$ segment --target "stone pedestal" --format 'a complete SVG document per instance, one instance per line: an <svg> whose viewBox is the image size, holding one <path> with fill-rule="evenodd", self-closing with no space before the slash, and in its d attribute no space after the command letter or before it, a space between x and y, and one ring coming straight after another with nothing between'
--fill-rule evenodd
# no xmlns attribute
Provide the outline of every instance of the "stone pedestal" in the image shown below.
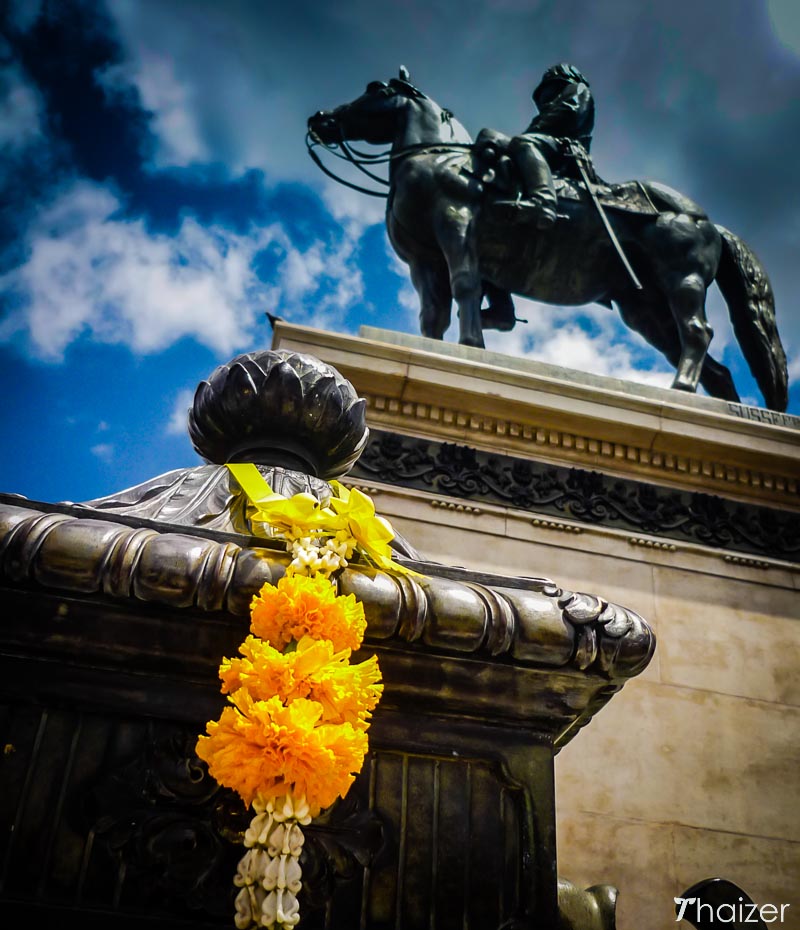
<svg viewBox="0 0 800 930"><path fill-rule="evenodd" d="M674 925L673 896L714 874L738 883L758 903L791 903L782 926L800 929L800 810L796 803L800 750L800 496L800 424L797 417L577 372L397 333L363 329L359 339L277 323L273 343L314 353L338 366L366 399L371 440L348 479L369 490L382 513L427 557L476 570L545 575L574 590L598 591L644 615L659 637L654 661L554 760L559 873L583 887L607 881L620 889L616 923L621 930Z"/></svg>
<svg viewBox="0 0 800 930"><path fill-rule="evenodd" d="M142 485L84 505L31 502L12 495L0 495L0 575L3 718L3 861L0 912L12 926L76 917L83 927L231 927L234 871L246 818L240 801L212 781L192 751L197 735L222 707L216 671L222 656L232 656L247 631L249 600L265 581L277 581L290 561L282 542L255 537L241 490L221 461L146 480ZM371 754L351 793L310 826L303 861L302 928L557 928L559 899L553 759L631 678L648 667L656 641L638 612L541 577L534 560L505 572L462 568L466 553L458 548L446 559L413 558L402 544L399 555L419 576L392 576L355 562L337 580L340 592L357 594L369 621L363 652L378 654L386 689L370 730ZM286 351L276 360L260 355L223 366L196 396L192 419L195 446L225 460L244 447L277 488L325 493L322 477L348 466L362 447L357 408L341 380ZM318 441L320 424L337 424L347 414L347 445ZM471 546L490 547L493 538L471 534ZM240 420L247 442L230 425Z"/></svg>

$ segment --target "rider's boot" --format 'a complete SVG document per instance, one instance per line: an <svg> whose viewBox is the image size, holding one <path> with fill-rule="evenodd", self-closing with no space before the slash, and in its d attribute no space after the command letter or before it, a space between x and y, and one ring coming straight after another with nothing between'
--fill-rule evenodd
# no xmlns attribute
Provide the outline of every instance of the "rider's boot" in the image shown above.
<svg viewBox="0 0 800 930"><path fill-rule="evenodd" d="M550 186L544 185L528 192L524 197L521 202L528 205L533 211L535 215L534 222L537 228L542 230L550 228L555 224L557 216L557 198L554 188Z"/></svg>
<svg viewBox="0 0 800 930"><path fill-rule="evenodd" d="M537 228L543 230L551 227L555 224L557 215L557 199L551 171L548 163L532 142L524 137L516 137L510 143L509 150L522 180L522 192L515 201L501 201L503 211L522 222L534 224Z"/></svg>
<svg viewBox="0 0 800 930"><path fill-rule="evenodd" d="M500 208L506 218L511 221L528 225L533 225L540 230L550 229L555 224L557 217L557 199L555 193L550 191L546 188L541 188L530 192L524 196L520 195L514 200L500 200L495 202L495 206Z"/></svg>
<svg viewBox="0 0 800 930"><path fill-rule="evenodd" d="M517 321L513 299L509 292L487 281L483 281L483 293L488 302L488 307L481 310L481 325L483 330L495 330L506 332L514 328Z"/></svg>

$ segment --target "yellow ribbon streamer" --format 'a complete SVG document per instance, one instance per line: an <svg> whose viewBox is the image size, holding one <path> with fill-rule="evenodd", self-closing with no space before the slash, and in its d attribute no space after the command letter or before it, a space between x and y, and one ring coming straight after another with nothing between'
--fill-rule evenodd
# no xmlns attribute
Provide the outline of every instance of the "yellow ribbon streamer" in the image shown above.
<svg viewBox="0 0 800 930"><path fill-rule="evenodd" d="M258 512L256 519L282 531L299 535L301 531L311 535L334 535L343 529L356 541L357 547L372 563L385 571L411 575L420 574L394 561L390 544L395 535L389 521L376 514L372 499L357 489L348 490L338 482L330 482L333 492L329 507L323 507L310 493L300 493L288 498L274 492L253 463L239 463L226 465Z"/></svg>

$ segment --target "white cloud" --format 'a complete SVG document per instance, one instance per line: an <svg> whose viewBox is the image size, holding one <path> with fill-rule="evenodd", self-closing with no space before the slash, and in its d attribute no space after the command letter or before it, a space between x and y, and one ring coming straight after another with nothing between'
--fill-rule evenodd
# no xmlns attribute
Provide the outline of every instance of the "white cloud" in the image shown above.
<svg viewBox="0 0 800 930"><path fill-rule="evenodd" d="M401 284L397 293L397 303L402 310L405 326L398 324L402 330L408 329L413 333L417 333L419 325L419 297L411 281L408 265L399 258L387 239L385 243L389 266L389 270L398 276L401 280Z"/></svg>
<svg viewBox="0 0 800 930"><path fill-rule="evenodd" d="M335 219L347 225L351 235L358 234L366 227L384 223L386 212L386 200L359 192L332 181L324 184L322 191L323 200ZM363 178L363 187L379 190L379 185ZM340 172L344 176L346 172Z"/></svg>
<svg viewBox="0 0 800 930"><path fill-rule="evenodd" d="M363 295L363 279L357 264L357 241L345 235L332 243L313 242L301 251L278 223L242 235L216 226L204 227L191 217L185 217L175 234L150 233L140 219L127 220L120 217L121 202L107 188L81 181L68 189L38 215L28 232L27 261L0 279L0 287L13 309L0 324L0 342L25 334L36 356L58 361L69 344L86 334L100 342L126 344L139 354L159 351L187 336L223 354L251 345L257 322L267 310L295 321L334 329ZM281 255L271 280L262 282L255 270L257 255L270 245Z"/></svg>
<svg viewBox="0 0 800 930"><path fill-rule="evenodd" d="M13 333L26 330L35 353L45 358L57 359L74 339L87 332L100 342L129 344L138 353L158 351L187 335L215 350L230 351L247 340L256 314L268 291L257 279L251 265L254 256L274 235L268 228L253 236L241 236L222 229L201 227L194 219L185 218L175 236L150 234L140 220L126 221L114 217L121 203L106 189L87 183L77 183L40 214L29 231L28 261L0 279L0 288L15 294L18 306L0 327L0 339L8 339Z"/></svg>
<svg viewBox="0 0 800 930"><path fill-rule="evenodd" d="M196 119L197 108L194 104L192 85L182 81L176 76L174 63L170 58L142 49L135 60L112 65L95 75L98 81L109 94L125 96L133 86L138 90L142 107L152 114L151 130L156 140L152 167L159 169L182 167L209 160L210 152L202 138Z"/></svg>
<svg viewBox="0 0 800 930"><path fill-rule="evenodd" d="M322 329L342 329L346 327L346 315L364 296L364 283L357 253L361 228L353 227L344 230L341 239L332 243L314 242L306 250L297 249L283 230L276 233L275 242L281 247L283 254L276 271L276 312L296 322Z"/></svg>
<svg viewBox="0 0 800 930"><path fill-rule="evenodd" d="M107 443L101 443L93 446L90 449L91 454L106 463L111 463L114 457L115 451L113 444Z"/></svg>
<svg viewBox="0 0 800 930"><path fill-rule="evenodd" d="M253 81L254 72L274 69L280 74L278 59L293 55L270 28L271 15L255 15L259 35L253 35L254 23L241 13L233 16L227 6L202 1L190 4L150 3L139 0L110 0L109 8L125 51L125 60L114 77L135 87L153 118L151 128L157 141L154 167L187 165L201 157L227 166L233 175L252 167L267 169L276 152L289 156L283 164L299 163L294 153L285 153L285 142L289 132L302 144L302 125L289 129L285 99L281 93ZM248 53L257 55L257 64L246 59Z"/></svg>
<svg viewBox="0 0 800 930"><path fill-rule="evenodd" d="M188 388L180 390L175 399L172 412L165 428L166 435L181 435L186 434L188 418L188 413L193 401L194 391Z"/></svg>
<svg viewBox="0 0 800 930"><path fill-rule="evenodd" d="M613 311L597 306L574 308L555 307L516 297L515 301L517 316L526 319L528 323L520 323L509 333L485 332L487 348L506 354L534 359L545 363L590 373L668 388L674 375L666 362L639 359L642 353L641 340L627 332ZM591 319L591 333L574 321L578 314Z"/></svg>
<svg viewBox="0 0 800 930"><path fill-rule="evenodd" d="M776 35L783 44L796 55L800 58L800 16L797 5L796 0L767 0L767 8Z"/></svg>
<svg viewBox="0 0 800 930"><path fill-rule="evenodd" d="M800 352L791 353L787 353L787 358L789 378L790 383L800 379Z"/></svg>
<svg viewBox="0 0 800 930"><path fill-rule="evenodd" d="M330 285L321 303L323 309L329 307L344 312L363 297L364 291L363 279L356 256L357 240L346 236L340 244L328 253L323 273L330 281Z"/></svg>
<svg viewBox="0 0 800 930"><path fill-rule="evenodd" d="M285 294L287 298L293 301L301 300L318 286L319 280L325 269L325 264L322 258L320 245L315 245L304 253L295 248L289 246L281 266L281 277Z"/></svg>

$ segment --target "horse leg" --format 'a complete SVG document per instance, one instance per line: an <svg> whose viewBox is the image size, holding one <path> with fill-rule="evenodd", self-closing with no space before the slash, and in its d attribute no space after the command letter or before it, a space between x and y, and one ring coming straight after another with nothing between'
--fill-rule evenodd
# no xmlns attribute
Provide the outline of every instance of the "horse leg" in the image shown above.
<svg viewBox="0 0 800 930"><path fill-rule="evenodd" d="M483 286L478 263L476 246L472 229L471 213L463 209L455 212L459 222L453 223L453 212L449 214L439 233L439 243L445 256L449 270L450 290L458 308L459 324L459 344L481 348L485 347L481 323L481 305L483 293Z"/></svg>
<svg viewBox="0 0 800 930"><path fill-rule="evenodd" d="M651 345L663 354L670 363L677 368L681 354L681 345L676 327L667 307L641 297L631 295L616 301L621 317L626 326L642 335ZM727 367L723 365L710 356L706 354L700 376L700 383L710 396L738 403L740 399L731 374Z"/></svg>
<svg viewBox="0 0 800 930"><path fill-rule="evenodd" d="M476 262L474 264L465 262L463 266L451 273L450 281L452 293L458 307L459 325L459 344L480 348L485 348L483 336L480 311L482 295L481 281Z"/></svg>
<svg viewBox="0 0 800 930"><path fill-rule="evenodd" d="M700 378L700 382L710 396L737 403L741 401L732 376L728 368L711 357L707 355L704 362Z"/></svg>
<svg viewBox="0 0 800 930"><path fill-rule="evenodd" d="M426 263L419 261L410 261L409 266L411 279L419 297L420 307L420 332L425 337L442 340L450 324L452 300L447 265L442 261L435 263Z"/></svg>
<svg viewBox="0 0 800 930"><path fill-rule="evenodd" d="M673 388L690 392L696 391L713 332L705 313L706 284L701 275L695 272L686 275L668 290L668 303L677 327L681 348Z"/></svg>

